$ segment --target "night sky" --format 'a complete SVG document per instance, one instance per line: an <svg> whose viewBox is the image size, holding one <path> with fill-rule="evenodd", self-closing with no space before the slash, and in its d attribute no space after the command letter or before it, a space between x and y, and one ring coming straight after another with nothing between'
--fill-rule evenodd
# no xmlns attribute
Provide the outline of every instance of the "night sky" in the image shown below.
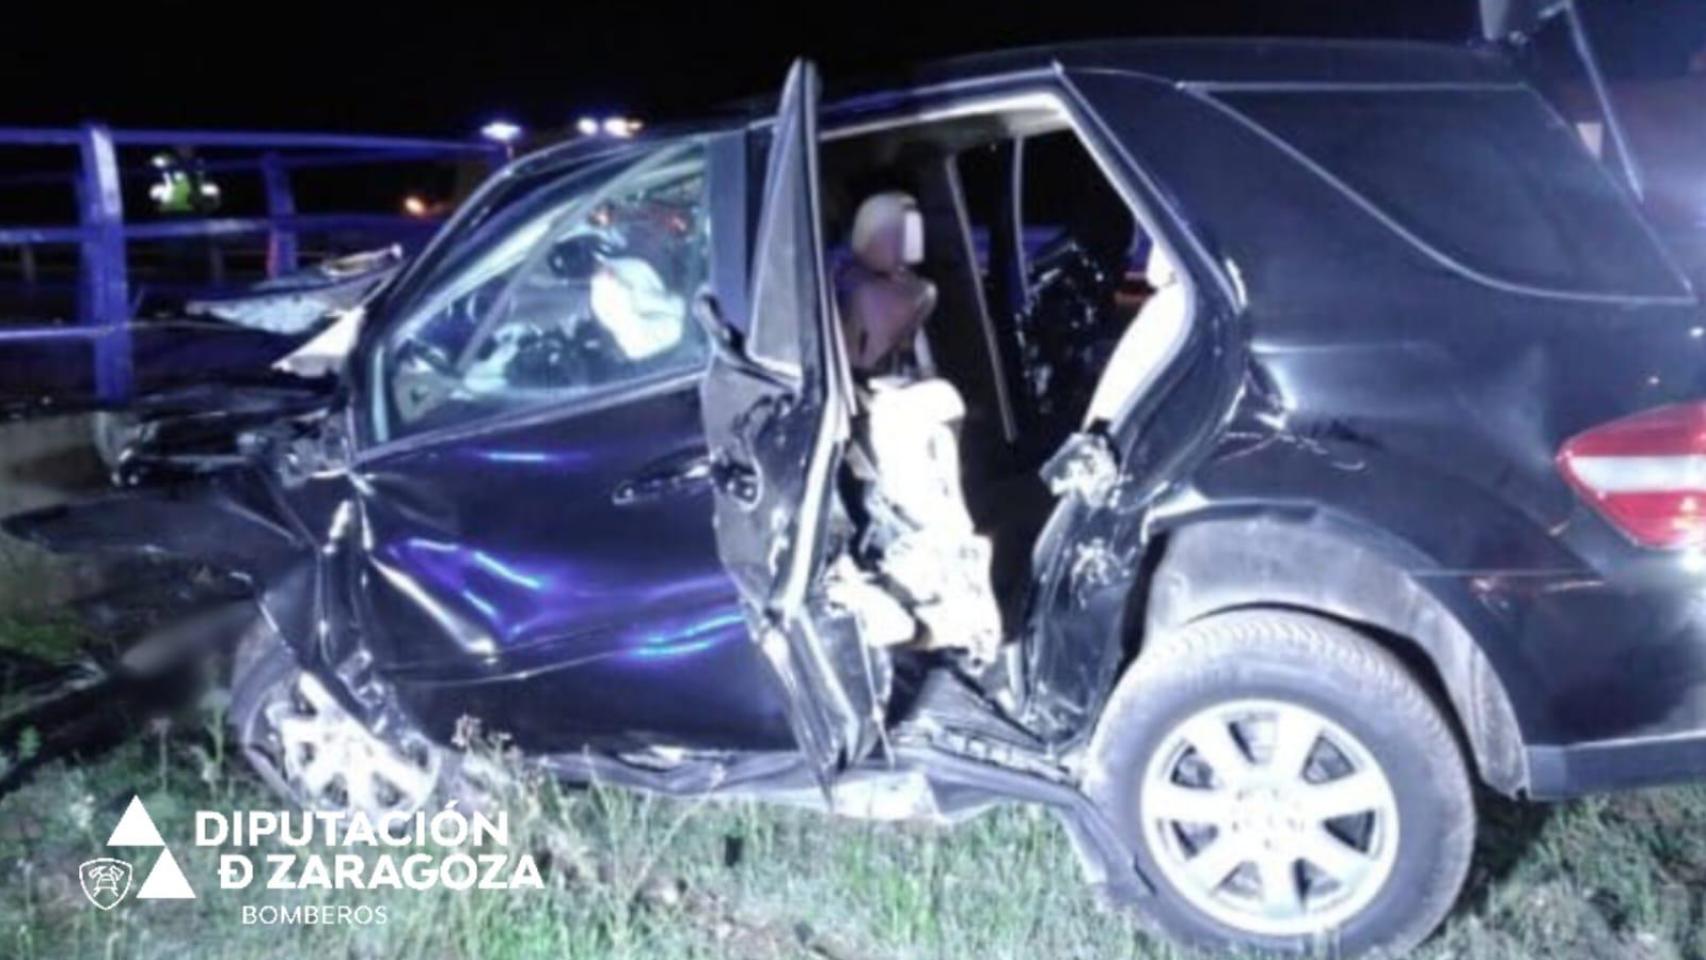
<svg viewBox="0 0 1706 960"><path fill-rule="evenodd" d="M92 118L129 126L345 130L462 136L499 112L536 127L562 126L580 114L625 111L656 120L690 115L704 107L772 89L795 54L814 55L830 77L886 70L919 58L1062 40L1144 34L1381 36L1460 41L1475 33L1475 0L1254 0L1250 2L1098 3L1046 2L912 3L678 4L629 2L521 5L506 3L390 4L197 3L61 4L66 13L42 13L53 4L29 0L30 13L10 8L0 44L0 124L60 126ZM1706 41L1706 3L1701 0L1593 0L1607 59L1618 72L1676 73Z"/></svg>

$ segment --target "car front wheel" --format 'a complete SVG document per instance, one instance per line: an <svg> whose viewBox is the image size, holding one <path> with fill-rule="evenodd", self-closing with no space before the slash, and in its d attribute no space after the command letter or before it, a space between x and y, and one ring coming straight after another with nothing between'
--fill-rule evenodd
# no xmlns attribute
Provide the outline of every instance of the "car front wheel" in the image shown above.
<svg viewBox="0 0 1706 960"><path fill-rule="evenodd" d="M1350 955L1376 950L1398 954L1420 943L1444 918L1461 887L1470 862L1476 818L1463 754L1441 708L1395 657L1360 634L1334 621L1287 611L1251 610L1208 617L1150 642L1118 686L1103 716L1092 751L1085 787L1111 818L1158 892L1147 906L1165 933L1194 945Z"/></svg>
<svg viewBox="0 0 1706 960"><path fill-rule="evenodd" d="M375 824L388 814L409 814L428 808L453 778L454 757L403 723L377 733L348 712L314 675L301 669L290 649L261 628L243 641L236 650L229 721L244 757L272 790L304 809L361 813Z"/></svg>

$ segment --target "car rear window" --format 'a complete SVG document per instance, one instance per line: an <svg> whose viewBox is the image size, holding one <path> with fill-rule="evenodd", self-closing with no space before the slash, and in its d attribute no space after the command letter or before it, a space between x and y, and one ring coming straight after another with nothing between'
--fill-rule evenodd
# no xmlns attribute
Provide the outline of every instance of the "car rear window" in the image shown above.
<svg viewBox="0 0 1706 960"><path fill-rule="evenodd" d="M1413 237L1468 269L1496 281L1552 291L1594 295L1685 296L1689 290L1625 195L1580 143L1573 130L1530 89L1508 88L1351 91L1221 92L1216 97L1308 158Z"/></svg>

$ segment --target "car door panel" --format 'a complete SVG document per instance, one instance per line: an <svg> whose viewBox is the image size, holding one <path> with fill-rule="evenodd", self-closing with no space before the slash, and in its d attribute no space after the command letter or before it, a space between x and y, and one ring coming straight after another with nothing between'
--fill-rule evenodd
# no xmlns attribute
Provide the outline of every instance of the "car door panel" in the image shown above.
<svg viewBox="0 0 1706 960"><path fill-rule="evenodd" d="M656 472L658 465L704 459L693 374L601 409L563 414L378 457L355 468L364 535L356 574L363 587L355 592L376 668L440 728L469 712L491 729L506 730L531 749L569 749L592 742L645 740L720 747L787 743L777 703L746 637L733 588L717 560L707 484L681 483L619 505L619 492Z"/></svg>
<svg viewBox="0 0 1706 960"><path fill-rule="evenodd" d="M872 651L865 649L850 618L837 612L823 592L827 529L833 508L833 480L849 430L850 383L829 300L817 194L816 71L802 61L791 69L771 137L744 335L723 340L702 383L701 396L715 484L716 529L720 556L740 591L754 634L782 689L798 744L823 779L868 753L879 739L884 670Z"/></svg>
<svg viewBox="0 0 1706 960"><path fill-rule="evenodd" d="M464 256L447 258L443 275L423 281L418 298L366 344L377 372L368 399L375 442L356 455L350 476L356 505L346 579L375 671L391 683L412 713L441 736L465 712L536 750L619 748L644 742L721 749L787 746L787 726L762 659L747 641L736 592L720 563L711 524L711 479L697 391L706 345L686 310L724 233L707 198L727 161L719 136L669 140L595 176L545 182L512 202L498 233L475 233Z"/></svg>

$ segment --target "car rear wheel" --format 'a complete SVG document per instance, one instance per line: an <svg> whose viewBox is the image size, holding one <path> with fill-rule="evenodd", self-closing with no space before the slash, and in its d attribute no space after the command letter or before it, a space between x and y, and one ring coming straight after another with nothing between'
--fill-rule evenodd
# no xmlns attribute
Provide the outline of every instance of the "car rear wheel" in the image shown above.
<svg viewBox="0 0 1706 960"><path fill-rule="evenodd" d="M1120 683L1106 710L1093 746L1085 787L1111 818L1159 894L1147 906L1165 933L1193 945L1349 955L1377 949L1399 954L1423 940L1449 911L1470 865L1475 819L1469 775L1455 735L1436 702L1395 657L1351 629L1332 621L1293 612L1260 610L1215 615L1151 642Z"/></svg>

